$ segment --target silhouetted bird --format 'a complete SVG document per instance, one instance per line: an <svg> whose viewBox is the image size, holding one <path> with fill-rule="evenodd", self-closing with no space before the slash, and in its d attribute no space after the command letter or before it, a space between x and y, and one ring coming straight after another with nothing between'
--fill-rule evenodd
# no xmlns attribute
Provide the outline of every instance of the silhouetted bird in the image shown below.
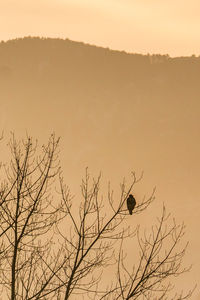
<svg viewBox="0 0 200 300"><path fill-rule="evenodd" d="M132 194L131 193L127 199L127 207L129 211L130 215L132 215L132 212L136 204L136 201Z"/></svg>

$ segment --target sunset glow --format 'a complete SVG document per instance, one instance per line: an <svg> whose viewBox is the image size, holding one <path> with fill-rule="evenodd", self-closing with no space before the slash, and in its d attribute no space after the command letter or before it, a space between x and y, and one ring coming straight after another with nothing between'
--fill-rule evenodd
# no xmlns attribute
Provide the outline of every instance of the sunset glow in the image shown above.
<svg viewBox="0 0 200 300"><path fill-rule="evenodd" d="M57 1L51 0L47 0L30 2L26 1L2 0L0 4L0 26L2 29L0 35L0 40L7 40L12 38L28 36L36 36L68 38L74 40L111 48L136 53L155 53L168 54L172 56L189 56L193 54L199 55L200 43L199 35L200 27L200 20L199 16L200 6L200 1L160 1L156 0L150 1L109 0L105 1L99 0L94 1L84 0L61 0Z"/></svg>

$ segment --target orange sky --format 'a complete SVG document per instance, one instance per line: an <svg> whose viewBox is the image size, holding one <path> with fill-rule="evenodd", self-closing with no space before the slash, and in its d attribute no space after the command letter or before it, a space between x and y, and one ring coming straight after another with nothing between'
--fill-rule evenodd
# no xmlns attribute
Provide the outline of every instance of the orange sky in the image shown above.
<svg viewBox="0 0 200 300"><path fill-rule="evenodd" d="M145 170L145 189L150 191L154 185L158 185L157 198L157 203L166 202L168 210L180 219L185 219L187 227L187 237L190 241L190 247L186 259L187 264L193 263L194 267L189 275L182 279L186 290L197 281L199 274L199 252L200 242L196 231L199 227L199 159L199 124L197 116L199 109L199 102L190 110L190 105L181 107L180 111L188 113L177 115L173 112L178 110L179 106L171 112L170 101L166 115L167 121L158 114L165 132L157 137L157 130L152 126L151 135L147 118L144 137L131 132L128 136L129 128L124 126L120 134L123 136L127 134L127 140L139 145L134 150L137 155L133 159L132 148L127 153L127 149L116 134L116 139L112 142L113 127L108 114L107 119L110 126L110 131L105 127L102 131L102 142L106 131L105 143L102 148L93 145L92 139L96 139L96 132L84 123L82 130L82 136L88 132L88 144L85 138L78 140L79 129L80 125L75 127L80 116L87 116L87 112L76 111L76 117L70 128L62 126L66 121L67 104L57 108L56 100L48 109L48 114L44 115L48 107L44 104L36 106L34 101L30 99L30 92L25 85L23 93L23 98L17 94L16 98L0 103L0 127L6 127L5 135L14 128L17 133L25 133L25 128L29 128L30 132L42 140L53 126L57 134L62 136L64 148L68 150L64 163L72 173L70 180L76 177L78 172L83 172L86 165L93 166L96 172L105 168L106 176L117 179L122 175L126 176L131 162L134 167ZM30 36L38 36L67 38L113 49L123 50L135 53L155 53L168 54L172 56L200 55L200 0L86 0L0 0L0 40L6 40L19 37ZM69 148L69 138L67 134L71 131L74 136ZM21 109L27 106L28 113L21 116ZM183 120L193 111L187 124ZM121 111L118 111L116 119L121 121ZM128 119L126 112L130 111L124 107L124 116ZM28 104L24 99L28 99L33 102ZM35 114L39 118L35 124ZM74 152L78 158L74 161ZM144 110L143 116L149 112ZM182 131L181 124L185 126ZM169 123L169 128L164 124ZM52 124L54 117L56 122ZM81 145L84 139L85 145ZM35 99L33 94L31 99Z"/></svg>
<svg viewBox="0 0 200 300"><path fill-rule="evenodd" d="M200 0L170 0L166 1L154 0L85 0L37 0L33 1L17 0L0 0L0 40L3 40L30 35L35 36L57 37L68 38L114 49L125 50L129 52L144 53L158 53L167 54L174 56L200 54L200 39L199 35L200 29Z"/></svg>

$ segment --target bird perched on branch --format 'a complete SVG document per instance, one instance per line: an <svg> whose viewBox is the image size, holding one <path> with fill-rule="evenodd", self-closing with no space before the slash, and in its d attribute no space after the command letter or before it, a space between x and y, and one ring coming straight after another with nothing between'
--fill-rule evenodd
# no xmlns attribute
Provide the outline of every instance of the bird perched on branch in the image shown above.
<svg viewBox="0 0 200 300"><path fill-rule="evenodd" d="M132 212L136 204L136 201L132 194L131 193L127 199L127 208L129 211L130 215L132 215Z"/></svg>

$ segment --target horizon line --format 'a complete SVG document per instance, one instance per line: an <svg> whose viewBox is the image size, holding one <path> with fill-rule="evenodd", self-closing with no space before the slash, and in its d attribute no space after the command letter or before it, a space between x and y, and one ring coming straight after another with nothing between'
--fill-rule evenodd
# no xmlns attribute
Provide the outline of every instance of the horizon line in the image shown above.
<svg viewBox="0 0 200 300"><path fill-rule="evenodd" d="M133 52L125 50L115 49L113 49L109 47L98 45L82 41L77 40L73 40L69 38L45 36L28 35L26 36L19 36L14 38L2 39L1 38L0 43L6 43L10 41L28 39L26 38L50 39L61 40L65 41L67 40L75 43L79 43L93 47L95 47L105 49L112 51L124 53L129 55L133 55L152 56L157 56L155 55L165 56L169 58L192 58L190 57L196 58L200 58L200 54L183 55L177 56L172 56L167 53L163 54L159 53L150 53L148 52L144 54L144 53Z"/></svg>

